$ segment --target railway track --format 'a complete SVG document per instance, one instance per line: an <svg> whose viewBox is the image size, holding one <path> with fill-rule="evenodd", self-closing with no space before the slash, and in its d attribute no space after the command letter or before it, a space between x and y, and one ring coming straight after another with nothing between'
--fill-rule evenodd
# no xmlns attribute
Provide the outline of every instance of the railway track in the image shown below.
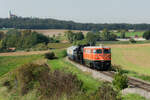
<svg viewBox="0 0 150 100"><path fill-rule="evenodd" d="M146 82L142 80L131 77L128 77L128 85L132 87L135 87L146 90L146 91L150 92L150 83ZM109 71L105 72L107 71L99 71L102 73L113 78L115 74L115 72Z"/></svg>
<svg viewBox="0 0 150 100"><path fill-rule="evenodd" d="M150 92L150 83L146 82L142 80L131 77L128 77L128 84L130 87L139 88L144 90L148 92ZM111 71L98 71L98 72L103 74L109 77L114 78L115 72ZM73 62L81 65L85 67L87 66L84 65L79 63L72 60L71 61Z"/></svg>

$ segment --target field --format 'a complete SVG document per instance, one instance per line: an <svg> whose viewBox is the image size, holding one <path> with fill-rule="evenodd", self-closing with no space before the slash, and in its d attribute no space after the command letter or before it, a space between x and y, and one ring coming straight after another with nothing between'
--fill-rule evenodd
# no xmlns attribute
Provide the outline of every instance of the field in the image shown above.
<svg viewBox="0 0 150 100"><path fill-rule="evenodd" d="M40 59L43 57L40 55L30 55L26 56L0 56L0 76L4 75L5 74L10 71L11 71L20 66L23 64L34 61L35 60Z"/></svg>
<svg viewBox="0 0 150 100"><path fill-rule="evenodd" d="M69 30L61 29L48 29L46 30L34 30L32 31L37 31L37 32L45 34L43 35L51 36L56 35L57 36L61 34L62 35L64 35L64 31L65 32ZM79 30L71 30L74 32L80 32ZM86 34L88 31L81 31L82 32L84 33L82 34Z"/></svg>
<svg viewBox="0 0 150 100"><path fill-rule="evenodd" d="M150 44L132 44L128 45L111 45L112 49L112 63L118 65L120 65L123 69L139 73L140 74L149 75L150 77L150 65L149 61L150 57L150 51L149 53L150 48Z"/></svg>
<svg viewBox="0 0 150 100"><path fill-rule="evenodd" d="M78 69L73 65L66 61L65 58L62 57L62 54L60 49L56 49L58 50L54 50L55 54L57 55L58 59L50 60L47 61L47 62L52 69L53 70L60 69L58 70L63 70L67 72L70 72L76 75L77 75L78 78L83 81L83 88L87 90L87 93L94 93L98 88L101 84L101 82L92 78L90 75L90 73L84 72L83 72ZM44 59L43 56L38 54L39 55L35 55L19 56L1 56L0 59L0 79L4 76L2 75L6 76L8 72L10 72L17 68L25 63L26 63L30 62ZM4 100L5 97L5 100L15 100L16 96L19 96L15 94L14 95L10 95L6 89L2 86L0 84L0 92L3 94L0 94L0 100ZM21 97L21 100L35 100L37 99L35 95L35 91L31 91L29 94ZM145 99L135 94L136 95L128 95L123 97L123 100L132 100L136 97L137 100L145 100Z"/></svg>
<svg viewBox="0 0 150 100"><path fill-rule="evenodd" d="M128 32L124 33L126 34L126 37L131 37L137 35L138 37L142 37L142 36L144 32L140 31L138 32ZM114 33L118 36L120 36L122 34L120 33Z"/></svg>

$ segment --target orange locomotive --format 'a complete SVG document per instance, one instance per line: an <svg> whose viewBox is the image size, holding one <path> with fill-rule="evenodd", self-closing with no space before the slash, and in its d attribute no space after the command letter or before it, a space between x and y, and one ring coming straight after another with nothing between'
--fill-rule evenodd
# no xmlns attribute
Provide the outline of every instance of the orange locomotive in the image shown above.
<svg viewBox="0 0 150 100"><path fill-rule="evenodd" d="M110 47L102 46L74 46L70 47L67 49L67 53L70 60L71 59L77 62L87 65L89 67L101 70L106 70L110 68L111 64L111 49Z"/></svg>
<svg viewBox="0 0 150 100"><path fill-rule="evenodd" d="M89 47L84 47L83 52L83 57L84 63L90 67L98 69L108 69L111 65L111 48L104 46L87 46Z"/></svg>

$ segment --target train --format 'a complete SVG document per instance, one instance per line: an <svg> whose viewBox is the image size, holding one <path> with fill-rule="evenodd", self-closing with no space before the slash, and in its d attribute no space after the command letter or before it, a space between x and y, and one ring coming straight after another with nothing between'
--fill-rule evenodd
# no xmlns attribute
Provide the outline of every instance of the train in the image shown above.
<svg viewBox="0 0 150 100"><path fill-rule="evenodd" d="M81 45L79 46L72 46L68 48L67 47L67 52L68 58L81 64L83 64L87 66L88 67L100 70L108 70L111 66L111 48L103 45L97 46L93 46Z"/></svg>

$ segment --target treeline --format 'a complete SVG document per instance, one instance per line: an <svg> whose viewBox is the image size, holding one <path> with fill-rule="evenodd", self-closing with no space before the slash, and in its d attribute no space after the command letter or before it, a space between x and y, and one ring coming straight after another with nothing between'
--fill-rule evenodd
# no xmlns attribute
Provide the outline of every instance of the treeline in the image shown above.
<svg viewBox="0 0 150 100"><path fill-rule="evenodd" d="M48 37L44 35L34 31L28 30L20 31L15 29L11 29L13 30L9 30L5 35L3 32L0 32L0 50L8 50L6 49L11 48L22 49L31 48L35 46L40 44L41 46L41 43L47 45L49 43L53 43L60 42L54 39L55 38Z"/></svg>
<svg viewBox="0 0 150 100"><path fill-rule="evenodd" d="M46 18L48 19L36 18L24 18L18 17L20 18L0 18L0 28L9 28L26 29L61 29L78 30L102 30L106 28L109 30L116 30L123 29L127 30L131 29L138 30L150 30L150 24L122 24L124 23L120 24L101 24L85 23L78 23L71 21L63 21L54 19Z"/></svg>
<svg viewBox="0 0 150 100"><path fill-rule="evenodd" d="M111 32L106 29L105 28L102 32L96 31L97 32L91 31L86 34L86 36L84 36L82 32L75 32L69 31L65 32L65 36L66 38L69 42L74 44L75 45L95 45L97 41L115 41L117 37L117 35Z"/></svg>

